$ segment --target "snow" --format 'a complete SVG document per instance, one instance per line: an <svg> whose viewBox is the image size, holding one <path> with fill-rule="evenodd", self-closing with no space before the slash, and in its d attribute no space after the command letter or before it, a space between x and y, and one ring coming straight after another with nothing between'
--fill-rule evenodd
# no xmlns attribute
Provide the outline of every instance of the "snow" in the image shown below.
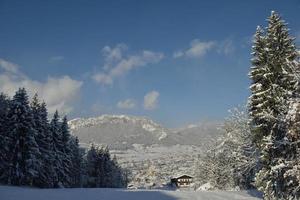
<svg viewBox="0 0 300 200"><path fill-rule="evenodd" d="M260 199L256 195L252 196L250 191L233 192L217 191L212 192L206 191L178 191L156 190L135 190L115 189L93 188L60 189L41 189L27 188L4 186L0 186L0 199L7 200L37 200L41 199L46 200L100 200L121 200L119 199L128 200L153 200L151 199L160 200L221 200L251 200Z"/></svg>
<svg viewBox="0 0 300 200"><path fill-rule="evenodd" d="M213 188L211 184L210 183L206 183L202 185L196 190L200 191L198 190L203 191L207 191Z"/></svg>

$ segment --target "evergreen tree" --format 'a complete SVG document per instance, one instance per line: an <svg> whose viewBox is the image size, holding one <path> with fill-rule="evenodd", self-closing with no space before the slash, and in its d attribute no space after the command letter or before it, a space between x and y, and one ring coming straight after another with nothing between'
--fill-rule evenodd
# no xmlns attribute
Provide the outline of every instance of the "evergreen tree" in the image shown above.
<svg viewBox="0 0 300 200"><path fill-rule="evenodd" d="M118 164L116 156L114 155L113 159L111 161L111 172L112 170L111 177L111 187L116 188L122 187L123 185L122 181L123 179L122 175L122 171Z"/></svg>
<svg viewBox="0 0 300 200"><path fill-rule="evenodd" d="M104 149L103 147L99 153L99 156L101 160L102 161L100 161L103 167L102 168L102 187L112 187L113 183L112 182L112 164L108 147L105 147Z"/></svg>
<svg viewBox="0 0 300 200"><path fill-rule="evenodd" d="M62 161L63 173L62 182L65 187L70 187L71 185L72 162L71 157L72 157L70 144L70 140L71 136L69 130L67 119L67 118L65 115L61 124L60 130L62 138Z"/></svg>
<svg viewBox="0 0 300 200"><path fill-rule="evenodd" d="M96 187L96 180L98 176L99 176L97 172L98 172L97 168L100 167L96 165L98 164L97 160L97 152L96 148L94 144L91 144L91 145L87 153L86 161L87 175L87 187Z"/></svg>
<svg viewBox="0 0 300 200"><path fill-rule="evenodd" d="M35 185L39 187L53 187L52 179L51 176L54 172L53 167L51 145L51 134L49 130L48 114L45 102L41 103L39 102L37 94L35 94L31 103L31 107L35 123L35 127L34 127L37 133L37 135L36 139L41 155L42 156L38 159L41 160L42 165L39 171L39 177L36 182Z"/></svg>
<svg viewBox="0 0 300 200"><path fill-rule="evenodd" d="M8 184L9 175L8 173L10 164L9 159L10 161L10 156L9 147L12 141L10 137L10 135L8 131L8 114L10 106L10 100L5 94L1 93L0 96L0 183Z"/></svg>
<svg viewBox="0 0 300 200"><path fill-rule="evenodd" d="M288 144L293 153L290 157L290 159L285 160L286 170L284 174L286 188L285 192L287 197L291 199L294 198L300 199L300 140L300 95L299 91L300 87L300 77L299 75L300 63L296 60L290 63L291 67L294 71L297 77L297 91L291 100L290 98L289 111L286 118L287 126L287 138L289 142Z"/></svg>
<svg viewBox="0 0 300 200"><path fill-rule="evenodd" d="M269 82L265 76L268 72L268 70L266 67L267 59L267 55L265 50L266 46L266 43L263 29L258 25L254 38L253 54L252 62L252 66L249 75L252 80L252 84L250 88L252 94L249 99L249 113L251 117L251 124L253 139L256 143L260 142L263 136L268 135L269 131L272 126L270 122L265 116L269 109L268 106L270 94Z"/></svg>
<svg viewBox="0 0 300 200"><path fill-rule="evenodd" d="M103 148L104 147L95 146L93 143L87 153L87 157L86 160L87 166L88 182L87 187L126 187L128 181L126 172L122 170L122 168L118 166L116 158L112 159L111 159L109 151L107 147Z"/></svg>
<svg viewBox="0 0 300 200"><path fill-rule="evenodd" d="M290 159L296 155L295 149L290 146L290 142L286 136L287 130L285 119L288 112L289 99L295 94L296 90L297 80L294 71L289 63L297 57L297 54L293 40L289 35L288 30L285 23L277 13L273 12L268 20L267 32L264 36L261 31L257 31L255 38L255 42L253 52L254 57L252 61L253 66L250 73L250 77L253 82L251 89L252 94L249 100L249 107L253 137L253 141L257 144L262 154L261 157L262 168L256 176L256 183L259 189L263 191L266 199L282 199L286 198L285 193L286 187L284 175L287 170L286 163Z"/></svg>
<svg viewBox="0 0 300 200"><path fill-rule="evenodd" d="M63 151L62 153L63 147L62 137L61 128L61 124L59 120L59 118L58 111L55 111L55 112L52 119L50 123L50 129L52 137L52 145L53 163L54 172L53 176L52 174L54 187L61 187L63 186L62 183L64 175L63 163Z"/></svg>
<svg viewBox="0 0 300 200"><path fill-rule="evenodd" d="M112 176L111 174L112 183L111 187L116 188L118 188L127 187L128 179L127 171L126 171L120 167L117 161L117 159L115 155L114 154L113 160L112 158L111 162Z"/></svg>
<svg viewBox="0 0 300 200"><path fill-rule="evenodd" d="M71 135L69 129L66 116L61 122L57 110L49 124L46 103L40 103L37 94L33 97L31 104L29 104L28 97L25 89L22 88L17 91L12 100L9 100L4 94L0 94L0 182L5 184L35 186L42 187L78 187L82 186L82 176L85 175L88 179L84 185L88 187L119 187L126 186L127 182L127 176L118 165L115 157L111 159L108 147L104 148L92 145L88 152L84 164L82 161L82 154L79 145L78 138Z"/></svg>
<svg viewBox="0 0 300 200"><path fill-rule="evenodd" d="M83 167L82 164L82 155L80 151L79 145L79 141L77 137L72 137L70 142L71 154L72 167L71 168L72 187L80 187L81 185L81 180L82 172L81 168Z"/></svg>
<svg viewBox="0 0 300 200"><path fill-rule="evenodd" d="M9 172L10 173L11 183L17 185L27 185L32 186L34 182L38 177L39 172L41 165L39 158L40 158L40 153L38 145L36 141L36 132L34 128L35 126L32 111L30 108L27 94L25 88L20 88L16 93L13 98L11 108L8 115L9 119L9 131L12 138L12 143L9 148L9 150L11 153L11 164Z"/></svg>

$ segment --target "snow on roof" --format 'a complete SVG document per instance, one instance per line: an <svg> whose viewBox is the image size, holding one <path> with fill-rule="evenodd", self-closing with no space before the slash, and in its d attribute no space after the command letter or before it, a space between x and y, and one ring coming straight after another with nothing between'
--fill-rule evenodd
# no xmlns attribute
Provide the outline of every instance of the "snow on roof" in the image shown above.
<svg viewBox="0 0 300 200"><path fill-rule="evenodd" d="M176 179L180 178L184 176L188 176L188 177L192 178L194 177L186 174L180 174L182 175L178 175L170 178L172 179Z"/></svg>

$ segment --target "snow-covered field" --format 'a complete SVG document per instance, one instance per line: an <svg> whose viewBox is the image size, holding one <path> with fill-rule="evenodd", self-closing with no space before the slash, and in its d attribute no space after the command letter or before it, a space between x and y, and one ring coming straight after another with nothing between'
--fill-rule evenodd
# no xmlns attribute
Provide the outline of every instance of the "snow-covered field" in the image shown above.
<svg viewBox="0 0 300 200"><path fill-rule="evenodd" d="M25 188L4 186L0 186L0 199L3 200L153 200L219 200L248 200L260 199L252 196L246 192L231 192L219 191L213 192L199 191L195 192L191 191L176 191L154 190L136 190L114 189L102 189L96 188L88 189L84 188L76 189L41 189Z"/></svg>
<svg viewBox="0 0 300 200"><path fill-rule="evenodd" d="M188 174L194 176L195 169L195 164L197 160L198 155L202 152L200 148L195 146L181 145L176 145L168 147L157 146L145 147L143 145L139 145L135 144L133 149L129 149L125 151L119 150L111 150L112 155L116 155L121 166L130 171L130 181L129 185L133 185L139 188L146 188L150 187L154 184L159 187L166 184L170 181L170 178L176 176L180 174Z"/></svg>

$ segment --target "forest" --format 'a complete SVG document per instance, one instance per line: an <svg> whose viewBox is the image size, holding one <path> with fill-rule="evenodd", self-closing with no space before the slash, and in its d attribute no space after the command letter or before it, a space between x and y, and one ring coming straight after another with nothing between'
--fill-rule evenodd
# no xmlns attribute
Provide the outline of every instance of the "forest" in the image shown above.
<svg viewBox="0 0 300 200"><path fill-rule="evenodd" d="M29 186L45 188L78 187L125 187L127 183L125 171L119 166L115 157L111 158L108 148L91 144L90 148L86 151L79 146L78 138L71 135L69 130L67 117L60 118L57 110L49 123L48 118L48 114L45 102L40 102L36 94L30 103L25 88L20 88L11 99L2 93L0 96L0 182L3 184L23 186Z"/></svg>

